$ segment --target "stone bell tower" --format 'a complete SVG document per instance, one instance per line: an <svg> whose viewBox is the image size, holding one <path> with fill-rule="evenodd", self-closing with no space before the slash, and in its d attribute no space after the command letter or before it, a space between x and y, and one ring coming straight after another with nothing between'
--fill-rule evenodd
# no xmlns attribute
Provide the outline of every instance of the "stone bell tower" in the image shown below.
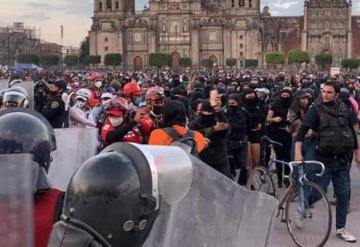
<svg viewBox="0 0 360 247"><path fill-rule="evenodd" d="M124 52L123 36L123 32L122 27L126 16L131 15L135 13L135 0L94 0L94 13L92 25L91 29L89 33L90 43L90 55L100 55L102 63L104 62L104 58L106 54L115 53L120 53L122 56Z"/></svg>

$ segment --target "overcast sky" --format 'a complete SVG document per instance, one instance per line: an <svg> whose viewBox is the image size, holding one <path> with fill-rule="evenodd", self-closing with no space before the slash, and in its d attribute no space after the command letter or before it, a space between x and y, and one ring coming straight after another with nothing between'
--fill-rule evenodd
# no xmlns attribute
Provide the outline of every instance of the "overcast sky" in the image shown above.
<svg viewBox="0 0 360 247"><path fill-rule="evenodd" d="M79 44L85 37L91 25L91 17L93 13L93 0L8 0L0 0L0 26L5 26L10 25L14 22L24 22L26 26L30 26L38 28L41 38L48 41L60 43L60 26L64 25L64 37L63 44L68 45L79 46ZM303 0L261 0L262 4L262 8L267 1L270 8L272 15L303 15ZM360 15L360 0L353 0L353 15ZM136 0L136 8L141 11L146 3L148 6L148 0Z"/></svg>

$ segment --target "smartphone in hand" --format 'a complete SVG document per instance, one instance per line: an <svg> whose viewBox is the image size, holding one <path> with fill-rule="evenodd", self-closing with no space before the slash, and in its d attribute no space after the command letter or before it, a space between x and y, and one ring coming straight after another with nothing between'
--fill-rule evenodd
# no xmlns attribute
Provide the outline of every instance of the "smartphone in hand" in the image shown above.
<svg viewBox="0 0 360 247"><path fill-rule="evenodd" d="M211 90L210 93L210 97L209 102L210 100L210 105L213 107L215 107L219 105L219 100L220 96L218 92L218 90L214 89L216 90Z"/></svg>

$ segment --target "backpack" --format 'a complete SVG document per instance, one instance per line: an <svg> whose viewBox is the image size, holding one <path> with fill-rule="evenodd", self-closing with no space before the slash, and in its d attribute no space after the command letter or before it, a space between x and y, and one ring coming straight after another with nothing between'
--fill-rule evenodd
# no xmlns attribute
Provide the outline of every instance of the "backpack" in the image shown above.
<svg viewBox="0 0 360 247"><path fill-rule="evenodd" d="M319 153L327 155L343 154L353 150L355 146L355 138L353 130L350 126L349 121L346 115L341 115L335 116L324 111L319 109L320 122L315 144L316 144L315 148Z"/></svg>
<svg viewBox="0 0 360 247"><path fill-rule="evenodd" d="M163 130L173 139L172 146L178 146L185 150L188 153L197 157L199 156L199 154L197 150L197 144L194 138L194 131L188 130L186 134L182 136L174 129L170 127L163 128Z"/></svg>

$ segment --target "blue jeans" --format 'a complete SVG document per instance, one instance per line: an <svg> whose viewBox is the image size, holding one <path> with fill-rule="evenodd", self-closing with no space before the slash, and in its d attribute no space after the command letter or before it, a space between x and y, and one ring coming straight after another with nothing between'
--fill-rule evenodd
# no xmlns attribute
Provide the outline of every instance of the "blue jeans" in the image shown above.
<svg viewBox="0 0 360 247"><path fill-rule="evenodd" d="M335 158L330 161L325 161L327 162L322 161L325 165L326 169L324 175L321 177L314 177L317 184L326 192L329 185L330 181L332 181L334 189L335 194L337 199L336 206L336 229L345 227L346 223L347 211L349 200L350 183L349 164L343 161L336 160ZM319 199L318 195L311 195L310 204L317 201Z"/></svg>

